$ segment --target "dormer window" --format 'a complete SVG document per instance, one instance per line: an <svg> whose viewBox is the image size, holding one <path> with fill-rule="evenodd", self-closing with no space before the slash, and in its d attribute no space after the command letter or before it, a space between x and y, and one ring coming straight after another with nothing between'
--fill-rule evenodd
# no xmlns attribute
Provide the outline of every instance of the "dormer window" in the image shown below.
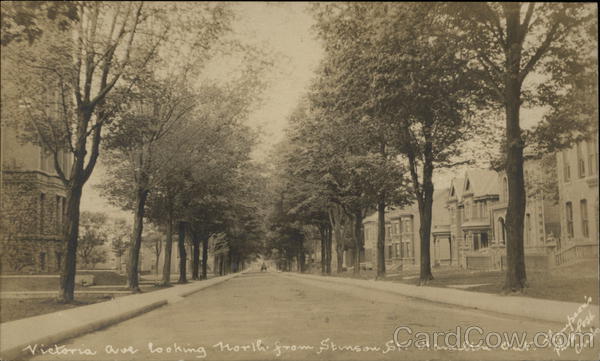
<svg viewBox="0 0 600 361"><path fill-rule="evenodd" d="M452 187L451 190L450 196L453 197L454 197L455 194L454 187Z"/></svg>
<svg viewBox="0 0 600 361"><path fill-rule="evenodd" d="M465 189L467 191L471 190L470 189L470 183L468 179L467 178Z"/></svg>

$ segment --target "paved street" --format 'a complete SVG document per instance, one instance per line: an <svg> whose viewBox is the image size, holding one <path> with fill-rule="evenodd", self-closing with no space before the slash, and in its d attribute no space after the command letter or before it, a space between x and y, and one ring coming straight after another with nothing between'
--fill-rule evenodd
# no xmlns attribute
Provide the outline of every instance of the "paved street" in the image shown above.
<svg viewBox="0 0 600 361"><path fill-rule="evenodd" d="M57 349L62 355L38 355L34 360L186 360L203 359L215 360L314 359L318 360L435 359L597 359L598 348L579 354L561 352L560 357L552 349L531 351L469 351L421 350L411 347L401 351L391 350L394 330L400 326L411 326L414 340L417 332L455 331L457 327L479 326L486 332L524 331L531 336L537 331L559 330L562 325L519 320L504 316L487 314L476 310L465 310L403 297L396 295L318 281L294 278L278 273L247 273L218 285L208 288L172 304L108 328L69 341ZM412 337L405 331L401 331L399 341L403 342ZM111 347L121 349L117 354L109 353ZM479 340L474 336L470 342ZM96 353L87 356L81 353Z"/></svg>

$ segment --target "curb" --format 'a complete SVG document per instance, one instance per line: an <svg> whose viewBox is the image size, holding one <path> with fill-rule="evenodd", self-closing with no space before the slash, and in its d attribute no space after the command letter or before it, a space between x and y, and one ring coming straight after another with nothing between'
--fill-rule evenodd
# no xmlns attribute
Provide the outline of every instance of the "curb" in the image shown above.
<svg viewBox="0 0 600 361"><path fill-rule="evenodd" d="M75 308L8 322L0 324L0 356L2 360L20 360L33 356L25 349L29 346L39 345L39 346L56 344L65 340L101 329L121 322L140 315L165 305L180 301L185 297L209 287L226 281L239 275L237 273L202 281L190 283L148 293L125 296L113 300ZM44 329L41 325L50 326ZM101 316L106 313L109 316Z"/></svg>
<svg viewBox="0 0 600 361"><path fill-rule="evenodd" d="M581 331L587 331L592 327L599 328L599 306L592 304L544 300L527 297L515 296L507 296L436 287L418 286L382 281L353 279L291 273L288 273L284 276L310 279L323 282L335 283L393 293L408 297L457 306L464 307L535 320L559 323L567 327L571 325L575 329L581 321Z"/></svg>

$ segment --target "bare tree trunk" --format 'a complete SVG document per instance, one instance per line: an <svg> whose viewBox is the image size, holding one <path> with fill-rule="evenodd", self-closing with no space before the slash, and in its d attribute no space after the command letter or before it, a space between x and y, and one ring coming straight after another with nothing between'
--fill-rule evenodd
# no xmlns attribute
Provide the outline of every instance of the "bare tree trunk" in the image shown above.
<svg viewBox="0 0 600 361"><path fill-rule="evenodd" d="M343 273L343 259L344 245L342 239L342 237L338 236L339 231L335 231L336 245L335 250L336 248L336 259L337 263L336 268L336 273Z"/></svg>
<svg viewBox="0 0 600 361"><path fill-rule="evenodd" d="M298 269L300 273L304 273L305 269L305 252L303 242L302 242L300 246L300 248L298 256Z"/></svg>
<svg viewBox="0 0 600 361"><path fill-rule="evenodd" d="M155 264L155 282L158 283L159 271L159 260L160 254L158 254L156 255Z"/></svg>
<svg viewBox="0 0 600 361"><path fill-rule="evenodd" d="M66 254L60 278L60 299L64 302L71 302L74 300L75 278L76 270L77 248L80 210L80 203L82 192L83 182L79 182L68 188L66 202L67 206L66 213L66 221L63 230L64 237L67 241Z"/></svg>
<svg viewBox="0 0 600 361"><path fill-rule="evenodd" d="M187 257L185 246L185 229L186 223L181 220L178 224L178 240L179 262L179 276L178 283L182 284L183 283L187 283L187 267L186 260L187 262L186 256Z"/></svg>
<svg viewBox="0 0 600 361"><path fill-rule="evenodd" d="M382 196L378 204L378 228L377 251L377 278L385 278L386 269L385 266L385 201Z"/></svg>
<svg viewBox="0 0 600 361"><path fill-rule="evenodd" d="M326 251L327 256L326 261L326 272L329 276L331 274L331 270L332 252L332 230L330 227L328 230L327 240Z"/></svg>
<svg viewBox="0 0 600 361"><path fill-rule="evenodd" d="M353 234L355 250L354 255L354 268L353 273L357 276L360 272L360 256L362 248L362 212L358 210L353 217L354 225Z"/></svg>
<svg viewBox="0 0 600 361"><path fill-rule="evenodd" d="M206 280L207 278L207 270L208 250L208 243L209 237L205 237L202 241L202 272L201 279ZM215 265L212 266L215 267Z"/></svg>
<svg viewBox="0 0 600 361"><path fill-rule="evenodd" d="M421 250L420 261L420 284L424 284L433 279L431 268L430 245L430 238L432 218L432 207L434 186L432 181L433 167L426 154L423 169L423 181L422 194L418 200L420 219L420 230L419 228Z"/></svg>
<svg viewBox="0 0 600 361"><path fill-rule="evenodd" d="M525 205L525 192L523 172L523 152L524 144L521 133L520 122L521 87L520 82L521 43L519 39L520 35L519 4L510 4L506 19L508 52L507 56L505 82L506 146L506 171L508 183L508 204L506 216L506 222L507 238L506 242L507 262L507 267L504 291L519 291L528 286L527 282L524 256L523 229Z"/></svg>
<svg viewBox="0 0 600 361"><path fill-rule="evenodd" d="M328 239L327 241L327 231L325 226L320 226L319 229L321 237L321 274L325 275L326 273L326 268L327 256L326 251Z"/></svg>
<svg viewBox="0 0 600 361"><path fill-rule="evenodd" d="M161 284L164 286L170 285L171 264L172 250L172 244L173 222L173 211L169 209L168 213L167 228L167 236L165 244L165 248L163 268L163 275Z"/></svg>
<svg viewBox="0 0 600 361"><path fill-rule="evenodd" d="M195 233L193 233L193 238L192 242L193 246L192 255L193 253L192 262L192 278L193 280L197 280L199 279L199 275L200 253L200 241L199 236Z"/></svg>
<svg viewBox="0 0 600 361"><path fill-rule="evenodd" d="M136 206L134 220L133 232L131 242L129 249L129 257L127 270L128 272L128 288L135 292L139 292L139 275L138 271L139 265L139 255L141 246L143 226L143 222L145 202L149 191L139 188L136 193Z"/></svg>

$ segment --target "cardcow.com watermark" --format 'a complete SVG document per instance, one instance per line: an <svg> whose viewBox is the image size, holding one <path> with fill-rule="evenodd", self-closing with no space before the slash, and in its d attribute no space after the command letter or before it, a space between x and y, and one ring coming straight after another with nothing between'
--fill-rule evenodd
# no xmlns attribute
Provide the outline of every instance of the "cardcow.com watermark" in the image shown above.
<svg viewBox="0 0 600 361"><path fill-rule="evenodd" d="M478 326L469 326L465 327L457 326L455 330L425 332L421 331L415 332L410 326L400 326L395 329L393 337L394 345L398 350L413 348L424 350L455 350L460 351L471 350L504 350L531 351L541 349L553 349L559 356L561 351L569 349L574 349L576 353L580 353L587 348L594 348L595 337L600 333L600 328L593 327L592 323L595 317L589 308L593 298L585 296L586 301L573 313L567 316L567 322L561 330L557 331L552 330L536 332L530 338L527 332L503 332L487 331Z"/></svg>
<svg viewBox="0 0 600 361"><path fill-rule="evenodd" d="M421 331L415 332L411 327L401 326L395 329L393 340L396 347L400 349L407 349L413 347L418 349L439 350L510 350L525 351L549 348L559 351L572 348L579 352L586 348L594 348L594 338L598 331L571 332L537 332L530 338L527 332L503 332L487 331L478 326L461 327L457 326L455 330L426 332Z"/></svg>

